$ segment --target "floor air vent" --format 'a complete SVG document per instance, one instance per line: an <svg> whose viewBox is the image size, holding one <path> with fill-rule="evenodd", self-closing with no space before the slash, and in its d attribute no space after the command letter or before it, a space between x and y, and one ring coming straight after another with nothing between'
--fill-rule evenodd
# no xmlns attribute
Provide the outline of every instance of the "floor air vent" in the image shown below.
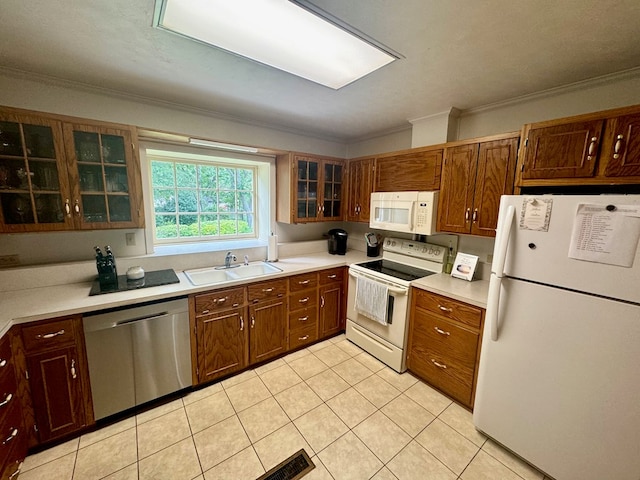
<svg viewBox="0 0 640 480"><path fill-rule="evenodd" d="M296 480L300 479L316 467L315 466L303 448L293 455L276 466L257 479L258 480Z"/></svg>

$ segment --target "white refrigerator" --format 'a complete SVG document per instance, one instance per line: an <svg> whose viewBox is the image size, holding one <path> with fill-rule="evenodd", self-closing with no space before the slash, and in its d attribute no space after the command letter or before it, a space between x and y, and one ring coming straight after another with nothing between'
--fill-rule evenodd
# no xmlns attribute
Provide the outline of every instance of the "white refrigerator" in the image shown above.
<svg viewBox="0 0 640 480"><path fill-rule="evenodd" d="M473 416L475 427L557 480L640 480L640 251L637 244L640 231L640 195L544 196L503 196L501 201Z"/></svg>

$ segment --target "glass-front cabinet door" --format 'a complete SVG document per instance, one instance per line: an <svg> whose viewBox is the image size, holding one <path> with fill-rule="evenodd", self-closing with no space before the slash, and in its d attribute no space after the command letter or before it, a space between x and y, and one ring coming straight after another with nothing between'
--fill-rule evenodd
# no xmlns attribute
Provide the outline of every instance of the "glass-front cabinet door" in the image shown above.
<svg viewBox="0 0 640 480"><path fill-rule="evenodd" d="M320 213L319 202L320 176L320 163L308 157L295 156L297 176L296 186L296 219L304 222L317 221Z"/></svg>
<svg viewBox="0 0 640 480"><path fill-rule="evenodd" d="M89 229L135 227L142 226L142 204L141 193L136 186L140 184L138 176L140 171L134 163L131 131L87 125L64 124L64 132L70 166L70 176L74 189L72 209L79 228Z"/></svg>
<svg viewBox="0 0 640 480"><path fill-rule="evenodd" d="M0 117L0 232L29 232L73 229L73 219L71 213L71 195L64 155L63 140L61 122L41 117L1 112Z"/></svg>
<svg viewBox="0 0 640 480"><path fill-rule="evenodd" d="M323 202L321 210L324 220L342 220L343 178L345 165L342 163L325 160L323 163L324 174L323 179Z"/></svg>

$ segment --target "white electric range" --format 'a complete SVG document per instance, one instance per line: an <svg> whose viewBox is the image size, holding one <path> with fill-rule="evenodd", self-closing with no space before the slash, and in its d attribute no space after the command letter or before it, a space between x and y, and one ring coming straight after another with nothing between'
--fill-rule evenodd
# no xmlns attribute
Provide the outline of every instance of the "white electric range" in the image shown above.
<svg viewBox="0 0 640 480"><path fill-rule="evenodd" d="M398 372L405 372L405 349L408 331L409 301L409 287L411 281L441 272L448 248L439 245L395 238L386 238L383 244L383 259L351 265L349 269L349 279L347 309L346 336L351 341ZM356 293L358 279L367 279L386 286L388 293L386 324L382 324L356 311Z"/></svg>

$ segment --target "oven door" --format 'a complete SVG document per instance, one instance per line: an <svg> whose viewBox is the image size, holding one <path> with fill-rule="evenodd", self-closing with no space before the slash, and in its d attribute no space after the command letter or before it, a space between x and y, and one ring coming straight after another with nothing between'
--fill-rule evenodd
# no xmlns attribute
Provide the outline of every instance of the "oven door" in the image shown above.
<svg viewBox="0 0 640 480"><path fill-rule="evenodd" d="M403 350L406 339L408 300L409 287L399 284L392 283L378 277L374 274L370 274L351 268L349 270L349 279L347 309L347 318L358 325L389 343ZM357 312L355 308L355 303L356 281L359 276L381 283L388 287L389 293L389 305L387 313L387 319L388 325L383 325Z"/></svg>

